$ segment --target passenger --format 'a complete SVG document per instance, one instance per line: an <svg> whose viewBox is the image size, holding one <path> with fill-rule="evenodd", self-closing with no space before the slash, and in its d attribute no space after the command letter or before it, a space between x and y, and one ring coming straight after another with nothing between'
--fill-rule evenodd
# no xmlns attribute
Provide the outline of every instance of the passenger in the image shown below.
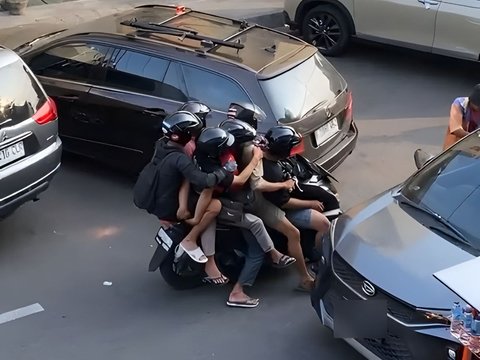
<svg viewBox="0 0 480 360"><path fill-rule="evenodd" d="M234 137L230 134L219 128L208 128L203 130L197 140L197 148L195 152L195 159L199 167L204 171L215 171L223 166L227 167L234 159L229 151L234 142ZM275 249L273 242L265 228L260 218L249 213L243 213L241 220L233 224L227 224L239 228L249 230L253 235L262 248L265 253L269 255L273 263L279 267L285 267L290 265L296 260L281 253ZM217 194L223 197L232 198L233 202L239 200L232 195L247 182L253 170L260 160L262 156L262 151L255 147L253 150L252 158L250 162L239 174L236 168L216 189ZM258 305L259 300L250 298L244 291L244 286L252 286L258 272L259 268L258 264L252 267L244 267L237 283L235 284L227 302L227 305L235 307L254 307ZM225 165L222 164L222 159L229 162Z"/></svg>
<svg viewBox="0 0 480 360"><path fill-rule="evenodd" d="M266 181L263 177L263 159L252 172L248 186L254 193L254 200L252 204L251 212L262 219L263 223L270 228L274 229L287 237L288 250L290 255L296 260L296 264L297 270L300 276L300 282L295 290L304 291L310 291L313 287L314 279L309 273L305 264L301 244L300 231L286 218L285 213L281 209L265 199L262 192L288 191L292 191L296 183L291 179L279 182L272 182ZM245 137L243 128L249 125L240 120L233 118L234 113L230 112L229 120L224 121L220 126L231 133L236 137L236 148L237 156L243 164L248 163L251 157L251 150L255 136ZM236 105L237 113L241 113L243 119L250 119L249 123L253 123L263 120L262 115L254 112L255 110L244 108L239 110L239 105Z"/></svg>
<svg viewBox="0 0 480 360"><path fill-rule="evenodd" d="M180 111L169 116L162 122L162 129L165 137L157 141L154 158L158 161L159 170L156 188L156 204L153 213L159 218L162 225L167 227L177 221L178 197L180 186L184 178L199 188L211 188L224 180L228 174L224 168L218 168L208 174L199 170L183 151L183 147L191 140L192 135L202 128L202 123L196 116L188 112ZM215 218L220 210L220 206L209 206L200 223L193 227L189 233L178 246L179 252L186 252L194 261L205 264L208 260L196 241L199 235L203 233L208 226ZM206 249L215 241L215 237L202 237L202 244Z"/></svg>
<svg viewBox="0 0 480 360"><path fill-rule="evenodd" d="M179 192L179 207L177 211L177 218L192 226L199 224L208 209L221 209L221 204L218 200L212 199L213 192L213 188L204 188L199 195L190 191L190 183L186 178L183 182ZM204 253L208 260L205 265L205 272L207 275L204 279L205 282L215 285L222 285L227 283L229 279L223 275L216 264L214 256L215 252L216 225L216 219L213 219L204 231L200 235ZM202 124L200 131L192 135L192 139L185 145L184 150L187 155L192 158L196 147L195 143L196 137L206 125L206 121L211 109L206 105L197 101L189 101L181 106L178 111L187 111L195 115L201 120ZM189 205L193 207L196 201L196 204L193 219L190 212ZM189 239L191 242L198 240L194 236L199 233L193 233Z"/></svg>
<svg viewBox="0 0 480 360"><path fill-rule="evenodd" d="M287 220L297 228L304 229L311 229L317 231L315 241L317 246L321 245L322 236L329 230L330 222L322 213L324 208L320 201L299 199L292 196L293 188L270 191L263 184L263 192L266 199L285 211ZM301 136L292 128L288 126L276 126L269 130L265 136L268 144L264 153L263 163L263 179L270 183L281 183L285 181L285 176L280 161L289 157L293 148L301 143ZM297 258L297 263L302 263L302 267L298 267L302 274L306 271L306 267L301 246L299 242L293 242L289 241L288 243L290 254ZM297 289L309 291L313 285L313 278L300 284ZM283 224L289 228L291 226Z"/></svg>
<svg viewBox="0 0 480 360"><path fill-rule="evenodd" d="M449 122L445 136L443 150L449 147L473 131L480 127L480 84L477 84L473 89L473 90L469 97L459 97L455 99L451 106Z"/></svg>

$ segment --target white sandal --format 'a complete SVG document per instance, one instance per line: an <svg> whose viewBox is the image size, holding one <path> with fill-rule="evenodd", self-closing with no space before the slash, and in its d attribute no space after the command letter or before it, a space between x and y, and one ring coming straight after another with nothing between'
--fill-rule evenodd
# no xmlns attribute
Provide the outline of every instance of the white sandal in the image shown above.
<svg viewBox="0 0 480 360"><path fill-rule="evenodd" d="M198 247L193 250L188 250L184 248L182 244L179 244L176 249L175 254L176 258L179 258L183 253L187 253L191 259L198 263L205 264L208 260L204 253L201 249L202 248Z"/></svg>

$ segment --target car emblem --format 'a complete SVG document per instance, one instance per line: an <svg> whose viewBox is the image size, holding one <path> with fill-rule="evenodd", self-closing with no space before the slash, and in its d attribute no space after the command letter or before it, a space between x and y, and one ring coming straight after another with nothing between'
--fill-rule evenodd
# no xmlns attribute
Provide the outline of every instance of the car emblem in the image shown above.
<svg viewBox="0 0 480 360"><path fill-rule="evenodd" d="M369 282L367 281L363 281L362 288L363 291L366 295L371 297L375 295L376 293L375 287Z"/></svg>
<svg viewBox="0 0 480 360"><path fill-rule="evenodd" d="M0 142L4 142L8 137L6 133L6 131L3 131L0 136Z"/></svg>

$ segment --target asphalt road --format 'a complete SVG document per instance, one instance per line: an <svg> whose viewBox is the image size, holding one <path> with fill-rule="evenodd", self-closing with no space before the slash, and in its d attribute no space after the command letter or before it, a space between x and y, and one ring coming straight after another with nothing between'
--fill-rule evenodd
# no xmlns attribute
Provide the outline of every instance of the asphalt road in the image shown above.
<svg viewBox="0 0 480 360"><path fill-rule="evenodd" d="M294 293L295 278L292 272L263 276L251 292L262 299L261 306L252 310L226 308L225 300L229 290L204 288L193 291L177 292L167 287L158 274L146 272L152 252L157 224L155 220L134 207L131 200L131 179L88 161L68 156L51 187L38 202L28 204L0 224L0 314L32 304L40 303L44 311L0 325L0 360L36 360L173 359L177 360L208 359L234 360L255 359L360 359L359 355L321 326L311 306L307 295ZM433 152L439 151L450 104L454 97L466 95L478 80L478 65L410 52L360 45L355 46L344 58L330 59L348 81L354 93L354 112L360 132L358 148L335 173L339 180L343 206L347 208L404 179L414 170L413 152L418 146ZM103 286L104 281L112 282L112 286Z"/></svg>

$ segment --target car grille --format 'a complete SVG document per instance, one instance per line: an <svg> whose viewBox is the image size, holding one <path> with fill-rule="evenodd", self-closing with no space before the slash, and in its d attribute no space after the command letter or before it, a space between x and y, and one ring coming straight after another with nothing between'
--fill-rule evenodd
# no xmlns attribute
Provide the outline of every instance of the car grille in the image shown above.
<svg viewBox="0 0 480 360"><path fill-rule="evenodd" d="M383 360L409 360L414 359L406 344L400 337L390 334L389 333L385 339L356 339L360 344L379 357Z"/></svg>
<svg viewBox="0 0 480 360"><path fill-rule="evenodd" d="M410 360L414 359L406 343L399 337L389 332L384 339L356 338L355 340L371 352L383 360ZM343 299L354 300L360 300L359 296L341 282L337 280L334 280L329 289L322 299L324 308L328 315L334 318L334 307L337 302Z"/></svg>
<svg viewBox="0 0 480 360"><path fill-rule="evenodd" d="M420 314L412 307L394 298L377 288L374 298L377 300L386 300L388 313L396 319L408 324L415 323L419 323L422 319L418 318ZM363 294L362 284L365 279L349 265L335 252L333 256L333 267L334 271L338 277L360 294Z"/></svg>

